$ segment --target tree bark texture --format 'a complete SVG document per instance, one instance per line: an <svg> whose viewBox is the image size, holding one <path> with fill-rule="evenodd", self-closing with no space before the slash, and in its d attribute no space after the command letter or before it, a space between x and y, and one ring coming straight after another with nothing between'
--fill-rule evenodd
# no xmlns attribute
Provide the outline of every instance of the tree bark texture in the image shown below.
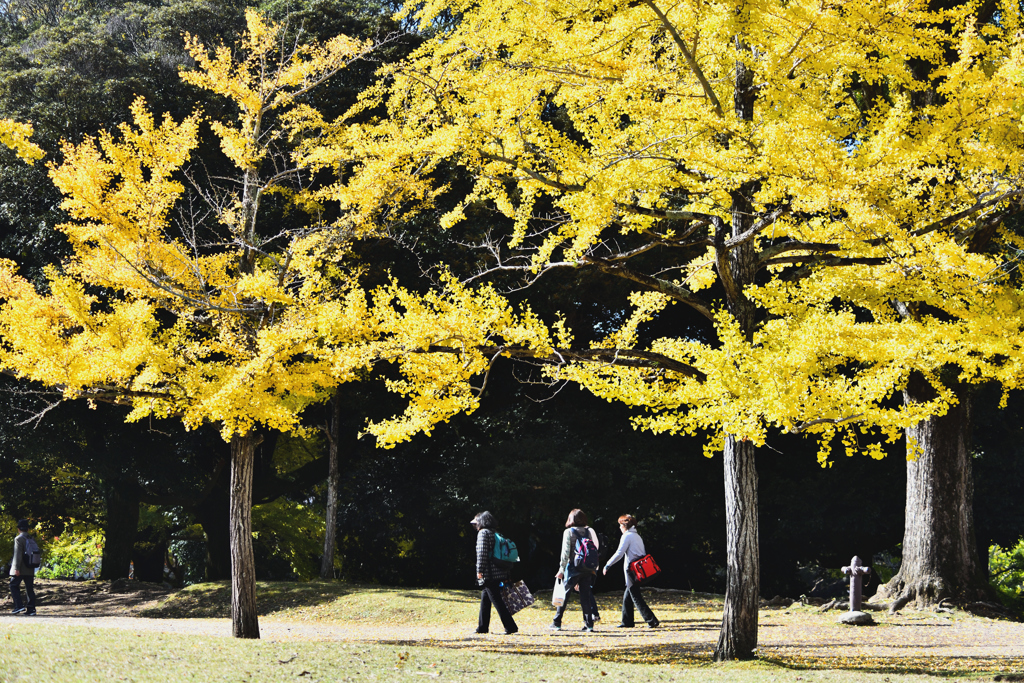
<svg viewBox="0 0 1024 683"><path fill-rule="evenodd" d="M256 603L255 567L252 543L252 486L255 456L255 449L261 440L257 434L250 432L244 435L233 435L231 443L231 470L229 512L230 536L232 600L232 631L235 638L260 638Z"/></svg>
<svg viewBox="0 0 1024 683"><path fill-rule="evenodd" d="M899 571L877 594L875 600L891 598L895 609L913 600L918 608L934 605L946 597L961 602L986 598L987 572L979 561L973 521L973 476L970 449L972 394L964 387L958 393L959 402L946 415L930 417L907 430L908 452L905 527L902 564ZM907 404L926 398L931 389L922 378L912 378L904 395ZM912 450L915 443L919 449L916 459Z"/></svg>
<svg viewBox="0 0 1024 683"><path fill-rule="evenodd" d="M759 595L758 483L755 462L755 448L752 442L740 441L729 435L726 440L724 453L725 491L727 536L727 583L722 627L714 655L715 662L738 659L751 659L757 644Z"/></svg>
<svg viewBox="0 0 1024 683"><path fill-rule="evenodd" d="M330 579L334 577L334 559L336 542L339 474L338 451L340 432L341 406L340 388L336 391L332 406L332 416L328 431L329 449L329 469L325 526L324 550L320 574L321 579Z"/></svg>
<svg viewBox="0 0 1024 683"><path fill-rule="evenodd" d="M104 542L101 561L100 578L104 580L112 580L128 577L136 539L140 513L139 491L133 484L116 481L109 483L105 494L106 516L104 527Z"/></svg>

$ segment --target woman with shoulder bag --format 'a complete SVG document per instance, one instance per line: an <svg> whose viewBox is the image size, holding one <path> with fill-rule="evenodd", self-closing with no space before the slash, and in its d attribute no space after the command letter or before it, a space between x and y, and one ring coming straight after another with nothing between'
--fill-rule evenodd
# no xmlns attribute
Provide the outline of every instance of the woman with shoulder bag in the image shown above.
<svg viewBox="0 0 1024 683"><path fill-rule="evenodd" d="M471 522L477 531L476 546L476 569L477 583L482 589L477 634L485 634L489 632L491 606L493 605L504 627L506 636L518 632L518 627L502 598L501 585L509 581L509 569L496 565L493 559L495 540L496 519L488 510L477 514Z"/></svg>
<svg viewBox="0 0 1024 683"><path fill-rule="evenodd" d="M626 587L623 598L622 611L622 620L618 628L632 628L634 624L634 605L649 628L659 627L660 622L642 596L639 584L630 568L630 564L646 555L645 547L642 539L636 529L636 518L631 515L627 514L619 517L618 521L622 535L618 548L605 565L603 573L607 574L608 566L624 558L624 568Z"/></svg>
<svg viewBox="0 0 1024 683"><path fill-rule="evenodd" d="M583 631L594 631L593 599L591 589L592 580L596 571L590 571L577 567L574 560L577 544L585 539L592 541L594 552L599 548L599 541L596 532L588 526L587 516L579 509L574 509L569 514L563 535L559 569L555 579L565 582L565 600L557 609L552 624L548 627L552 630L560 630L563 616L574 588L578 589L584 622Z"/></svg>

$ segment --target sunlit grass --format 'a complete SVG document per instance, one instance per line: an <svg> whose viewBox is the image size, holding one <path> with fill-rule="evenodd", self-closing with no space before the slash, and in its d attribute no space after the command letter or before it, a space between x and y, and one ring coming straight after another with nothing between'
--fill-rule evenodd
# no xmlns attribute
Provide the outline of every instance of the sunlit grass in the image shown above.
<svg viewBox="0 0 1024 683"><path fill-rule="evenodd" d="M838 683L901 681L907 683L932 680L924 675L869 674L861 671L795 670L765 661L695 668L677 665L620 663L577 657L557 657L435 648L354 643L249 641L178 634L133 633L125 630L72 627L43 627L44 618L33 621L14 621L0 626L0 679L6 682L63 683L124 680L139 683L178 681L420 681L432 678L448 681L471 681L565 683L584 681L719 681L723 683L811 682L826 681Z"/></svg>

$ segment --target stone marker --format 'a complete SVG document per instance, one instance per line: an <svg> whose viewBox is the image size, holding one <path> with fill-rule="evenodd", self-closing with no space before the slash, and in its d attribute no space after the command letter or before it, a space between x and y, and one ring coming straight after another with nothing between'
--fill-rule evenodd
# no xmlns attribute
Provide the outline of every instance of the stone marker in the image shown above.
<svg viewBox="0 0 1024 683"><path fill-rule="evenodd" d="M865 625L874 623L870 615L860 610L862 602L862 592L864 576L871 570L867 567L863 566L859 556L853 556L850 565L842 568L844 574L850 576L850 611L840 617L839 622L856 625Z"/></svg>

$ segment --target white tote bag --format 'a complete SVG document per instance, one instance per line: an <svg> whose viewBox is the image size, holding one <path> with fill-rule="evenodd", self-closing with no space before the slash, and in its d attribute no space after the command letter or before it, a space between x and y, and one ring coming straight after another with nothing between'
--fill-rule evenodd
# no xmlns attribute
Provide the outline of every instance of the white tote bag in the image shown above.
<svg viewBox="0 0 1024 683"><path fill-rule="evenodd" d="M556 584L554 585L552 597L552 605L557 607L563 605L566 594L565 585L562 580L556 580Z"/></svg>

